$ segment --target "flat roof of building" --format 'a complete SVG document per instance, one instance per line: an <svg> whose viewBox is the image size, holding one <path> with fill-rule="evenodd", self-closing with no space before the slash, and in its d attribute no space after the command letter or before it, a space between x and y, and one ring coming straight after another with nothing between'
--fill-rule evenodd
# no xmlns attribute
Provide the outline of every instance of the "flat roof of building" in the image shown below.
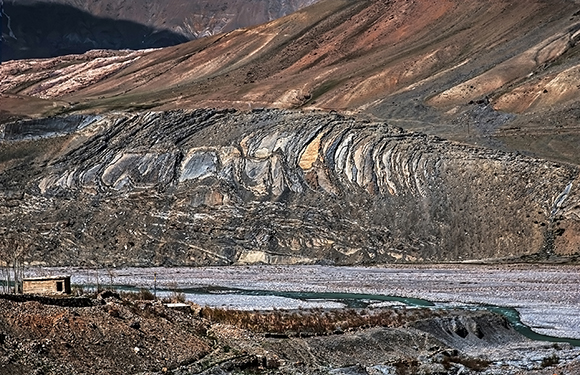
<svg viewBox="0 0 580 375"><path fill-rule="evenodd" d="M47 276L29 277L25 277L24 276L23 281L40 281L57 280L61 280L66 279L72 277L69 275L59 275L55 276Z"/></svg>

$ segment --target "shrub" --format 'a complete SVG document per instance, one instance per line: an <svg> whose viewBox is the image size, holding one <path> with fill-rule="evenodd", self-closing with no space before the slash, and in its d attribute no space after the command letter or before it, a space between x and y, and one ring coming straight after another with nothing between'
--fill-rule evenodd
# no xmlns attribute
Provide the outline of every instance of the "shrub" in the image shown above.
<svg viewBox="0 0 580 375"><path fill-rule="evenodd" d="M560 360L559 357L555 354L551 354L553 355L543 358L541 365L542 368L549 367L558 364Z"/></svg>
<svg viewBox="0 0 580 375"><path fill-rule="evenodd" d="M414 310L381 309L365 310L356 310L352 309L324 311L319 309L291 311L283 312L277 309L271 312L243 311L204 307L199 311L202 317L212 322L234 325L241 328L263 333L293 333L328 334L345 330L380 326L389 327L398 327L409 322L423 318L428 314L428 310L424 311L420 309Z"/></svg>
<svg viewBox="0 0 580 375"><path fill-rule="evenodd" d="M419 362L415 360L404 360L394 364L394 366L396 370L396 374L399 375L405 375L416 374L419 364Z"/></svg>
<svg viewBox="0 0 580 375"><path fill-rule="evenodd" d="M482 371L488 368L490 364L490 362L486 360L475 358L470 358L454 356L449 357L445 357L442 363L447 370L451 367L451 363L456 363L461 364L466 367L472 370L477 371Z"/></svg>
<svg viewBox="0 0 580 375"><path fill-rule="evenodd" d="M83 296L85 293L83 285L73 284L71 290L71 294L78 297Z"/></svg>
<svg viewBox="0 0 580 375"><path fill-rule="evenodd" d="M164 303L183 303L186 301L186 297L184 293L182 292L174 291L168 296L163 298L162 301Z"/></svg>
<svg viewBox="0 0 580 375"><path fill-rule="evenodd" d="M186 297L184 293L183 292L173 291L170 297L172 301L177 303L178 302L183 303L186 301Z"/></svg>
<svg viewBox="0 0 580 375"><path fill-rule="evenodd" d="M131 292L121 292L120 294L123 299L134 300L132 301L139 300L151 300L149 301L155 300L155 296L148 289L142 288L138 290L140 291L135 292L129 291Z"/></svg>

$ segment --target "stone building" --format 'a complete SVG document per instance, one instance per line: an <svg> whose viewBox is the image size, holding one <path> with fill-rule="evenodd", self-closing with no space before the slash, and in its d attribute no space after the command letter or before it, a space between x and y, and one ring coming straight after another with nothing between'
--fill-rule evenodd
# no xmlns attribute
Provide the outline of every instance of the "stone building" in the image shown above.
<svg viewBox="0 0 580 375"><path fill-rule="evenodd" d="M41 294L48 295L69 294L71 293L70 276L46 276L48 277L43 277L23 278L23 294Z"/></svg>

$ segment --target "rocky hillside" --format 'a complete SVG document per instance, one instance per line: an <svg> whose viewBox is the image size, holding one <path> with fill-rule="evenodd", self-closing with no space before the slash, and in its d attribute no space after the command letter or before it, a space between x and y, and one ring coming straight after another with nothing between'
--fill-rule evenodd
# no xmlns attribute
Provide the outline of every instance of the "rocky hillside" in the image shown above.
<svg viewBox="0 0 580 375"><path fill-rule="evenodd" d="M98 17L130 21L158 29L165 29L184 36L190 40L231 31L236 29L265 23L289 14L316 2L318 0L271 0L245 1L241 0L227 1L203 0L138 0L103 0L96 2L89 2L81 0L40 0L52 4L65 4L85 11ZM38 0L23 0L29 2Z"/></svg>
<svg viewBox="0 0 580 375"><path fill-rule="evenodd" d="M578 257L578 197L576 179L580 162L580 104L578 87L580 6L576 1L376 0L354 1L324 0L290 15L266 24L153 51L98 51L52 59L9 62L0 66L0 198L5 210L0 217L0 228L29 248L31 261L54 265L179 265L273 263L368 264L394 262L435 262L492 259L513 260L572 260ZM252 110L264 107L285 107L295 111ZM237 108L245 112L202 108ZM298 112L320 108L330 112ZM427 135L401 130L422 130ZM344 117L356 111L361 117ZM461 143L442 140L441 135Z"/></svg>
<svg viewBox="0 0 580 375"><path fill-rule="evenodd" d="M236 312L185 305L178 309L166 307L161 301L137 300L129 295L122 300L115 293L104 292L89 305L74 306L75 300L53 299L10 301L16 296L0 296L0 373L15 375L43 374L48 375L68 375L165 374L182 375L205 374L350 374L354 375L385 374L482 374L521 374L550 375L554 373L576 374L579 368L578 349L565 344L540 343L527 340L513 329L503 317L485 312L453 311L431 311L424 309L393 309L314 311ZM300 327L300 332L290 331L287 327ZM68 302L73 306L56 306L55 302L62 305Z"/></svg>
<svg viewBox="0 0 580 375"><path fill-rule="evenodd" d="M498 1L490 0L367 0L361 1L325 0L286 17L261 26L206 38L174 47L127 57L126 53L106 57L100 55L9 64L0 68L0 109L6 117L124 109L234 108L243 109L259 107L308 108L369 113L402 127L461 141L506 150L514 150L565 162L580 163L580 136L577 125L580 120L580 92L578 88L580 60L580 5L578 1L562 0L549 1L535 0ZM101 4L111 4L111 12L119 1L89 2L98 10Z"/></svg>
<svg viewBox="0 0 580 375"><path fill-rule="evenodd" d="M10 123L1 127L0 164L1 205L0 230L24 243L30 262L49 265L216 265L258 263L287 264L298 263L367 264L398 262L436 262L493 259L573 259L578 256L579 220L578 167L449 142L436 137L407 132L388 124L324 113L263 110L248 112L198 110L53 118Z"/></svg>
<svg viewBox="0 0 580 375"><path fill-rule="evenodd" d="M14 1L6 0L2 33L4 37L3 61L16 59L50 57L74 53L82 53L92 49L139 49L170 46L190 40L267 22L291 13L305 6L312 4L315 0L262 0L249 2L245 1L173 0L116 0L94 1L64 0L22 0Z"/></svg>
<svg viewBox="0 0 580 375"><path fill-rule="evenodd" d="M107 306L103 300L86 299L93 304L75 306L75 299L61 299L56 301L46 298L39 302L32 298L18 302L2 299L0 301L0 373L17 375L40 374L135 374L148 370L161 372L162 368L176 367L182 363L191 363L211 353L211 342L202 334L208 327L202 322L191 318L191 314L183 314L166 308L160 303L152 304L150 300L139 304L110 298ZM59 302L64 306L55 306Z"/></svg>

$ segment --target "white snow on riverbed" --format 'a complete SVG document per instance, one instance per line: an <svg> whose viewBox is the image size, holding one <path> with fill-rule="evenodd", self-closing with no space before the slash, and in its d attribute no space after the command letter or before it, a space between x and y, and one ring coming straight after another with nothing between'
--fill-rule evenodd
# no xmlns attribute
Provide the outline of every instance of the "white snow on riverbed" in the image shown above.
<svg viewBox="0 0 580 375"><path fill-rule="evenodd" d="M101 270L67 268L31 269L26 272L30 275L70 273L74 284L96 284L97 274L101 285L105 286L109 284L153 288L155 272L158 288L177 289L215 287L270 291L290 291L356 293L420 298L432 301L486 304L516 308L520 313L522 322L531 327L535 332L561 337L580 338L580 266L544 265L498 265L488 266L466 265L418 265L379 267L282 266L258 266L179 268L132 268ZM244 309L287 308L308 307L304 301L279 297L218 294L201 297L196 302L203 305L202 298L208 298L206 304Z"/></svg>
<svg viewBox="0 0 580 375"><path fill-rule="evenodd" d="M302 301L302 300L276 296L260 296L232 294L185 294L187 300L203 306L207 306L220 308L242 310L260 310L289 309L328 308L342 308L346 306L341 303L329 301L319 300Z"/></svg>

